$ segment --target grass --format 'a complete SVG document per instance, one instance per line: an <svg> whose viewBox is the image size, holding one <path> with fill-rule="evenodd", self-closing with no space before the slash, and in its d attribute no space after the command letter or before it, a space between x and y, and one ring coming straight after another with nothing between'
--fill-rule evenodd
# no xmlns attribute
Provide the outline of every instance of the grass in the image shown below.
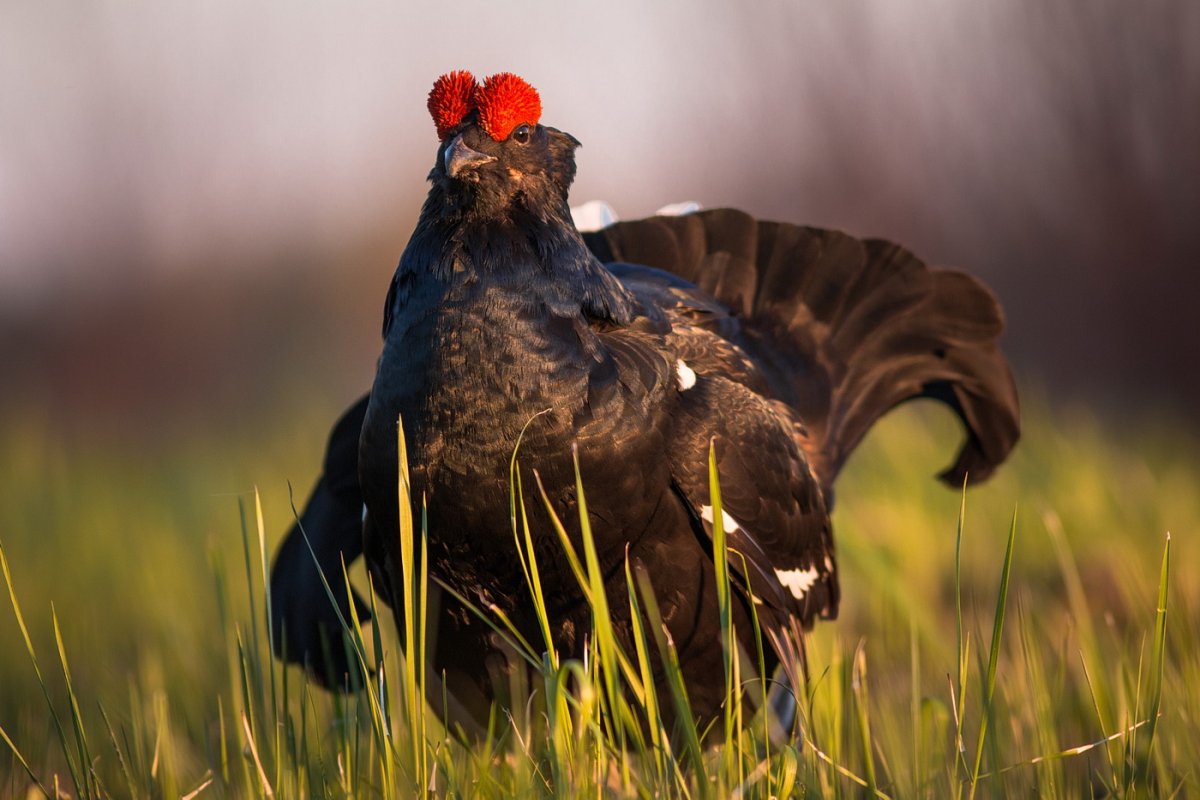
<svg viewBox="0 0 1200 800"><path fill-rule="evenodd" d="M674 680L660 697L649 679L648 661L675 657L643 575L628 569L626 601L651 623L635 626L635 653L617 648L604 605L618 601L600 589L587 537L571 561L597 612L587 660L574 663L539 641L528 642L481 609L533 669L531 684L512 681L510 713L496 712L486 739L467 749L446 733L421 697L438 706L436 682L423 672L419 632L437 600L424 591L419 547L407 554L415 598L399 623L420 645L401 653L394 621L381 609L377 626L347 619L353 647L367 665L381 664L366 687L348 697L331 696L271 660L263 584L268 557L291 519L286 479L294 481L301 500L317 468L329 409L288 413L251 437L173 443L153 453L65 441L34 417L12 416L0 428L0 535L8 589L0 618L0 797L409 797L430 786L445 796L847 797L1186 796L1200 792L1194 754L1200 751L1200 583L1195 541L1200 532L1200 450L1167 422L1143 418L1118 430L1079 409L1054 409L1034 399L1022 445L993 482L961 495L931 480L958 434L945 414L922 406L897 412L874 431L840 479L835 524L844 595L841 620L818 626L808 645L812 679L799 705L805 736L791 744L770 739L764 719L734 692L718 725L728 731L727 747L706 746L694 727L668 731L661 720L686 707L686 687ZM537 487L523 486L510 511L532 598L541 602L538 566L525 524L524 504L541 501ZM750 681L753 664L727 651L726 684ZM365 573L356 567L348 578L369 594Z"/></svg>

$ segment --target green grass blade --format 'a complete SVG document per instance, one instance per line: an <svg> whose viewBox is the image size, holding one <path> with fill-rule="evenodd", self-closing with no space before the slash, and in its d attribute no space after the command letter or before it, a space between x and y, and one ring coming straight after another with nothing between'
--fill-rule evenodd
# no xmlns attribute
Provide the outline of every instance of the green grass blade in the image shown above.
<svg viewBox="0 0 1200 800"><path fill-rule="evenodd" d="M367 655L353 634L355 629L350 620L346 619L339 606L331 585L324 573L307 532L304 528L293 500L292 511L299 531L312 560L324 591L339 622L343 635L352 648L352 654L362 670L364 676L369 674ZM345 564L343 563L343 576L346 577ZM354 603L350 602L349 606L353 609Z"/></svg>
<svg viewBox="0 0 1200 800"><path fill-rule="evenodd" d="M348 603L352 619L347 620L338 605L332 588L322 570L308 535L303 526L293 500L292 509L299 530L312 559L324 591L339 621L344 644L350 648L350 652L359 667L364 682L355 697L366 695L375 744L379 749L379 767L383 775L384 797L391 797L396 790L392 762L394 748L386 702L386 685L382 682L377 690L370 679L371 670L365 648L365 638L355 602ZM354 783L353 773L346 774L357 761L357 749L348 726L342 726L339 750L344 758L339 763L343 785ZM346 564L342 562L343 589L350 598L351 586ZM340 697L334 693L335 710L338 717L347 716Z"/></svg>
<svg viewBox="0 0 1200 800"><path fill-rule="evenodd" d="M604 579L595 545L587 510L587 503L580 471L577 445L572 447L572 453L575 473L576 497L588 584L590 589L594 634L600 660L601 676L610 715L608 721L620 751L624 751L626 730L620 719L620 709L624 702L620 689L620 670L618 666L618 650ZM628 786L628 775L623 775L624 785Z"/></svg>
<svg viewBox="0 0 1200 800"><path fill-rule="evenodd" d="M959 781L960 767L965 768L965 755L966 751L962 727L965 716L965 703L967 688L967 673L969 662L969 641L964 638L962 603L962 543L965 527L966 494L968 477L964 476L960 497L960 503L956 531L955 550L954 585L956 633L956 652L958 659L956 692L952 692L952 704L955 709L955 757L954 770L955 784Z"/></svg>
<svg viewBox="0 0 1200 800"><path fill-rule="evenodd" d="M1003 630L1016 533L1017 514L1014 510L1002 569L994 619L992 637L984 688L982 713L971 778L969 798L973 798L977 789L986 737L992 723L993 698L996 682L996 674Z"/></svg>
<svg viewBox="0 0 1200 800"><path fill-rule="evenodd" d="M1166 628L1167 618L1171 536L1167 533L1161 562L1157 601L1154 639L1149 672L1147 719L1145 734L1144 752L1139 757L1139 766L1135 784L1141 792L1149 795L1151 791L1151 769L1153 765L1155 739L1161 710L1162 692L1166 659Z"/></svg>
<svg viewBox="0 0 1200 800"><path fill-rule="evenodd" d="M713 558L721 636L724 658L725 699L723 713L725 746L722 750L725 776L733 781L741 760L735 758L735 730L740 709L741 689L735 673L738 665L737 642L733 628L728 561L727 533L725 527L715 449L715 440L710 440L707 465L712 516L712 536ZM743 776L737 775L736 784L741 785Z"/></svg>
<svg viewBox="0 0 1200 800"><path fill-rule="evenodd" d="M771 770L771 734L772 716L769 705L770 677L767 673L763 634L755 603L749 603L749 609L755 648L755 656L758 669L756 676L761 690L759 700L761 706L762 728L760 745L763 749L763 767L769 774ZM741 575L749 574L749 569L744 554L731 550L730 554L741 562Z"/></svg>
<svg viewBox="0 0 1200 800"><path fill-rule="evenodd" d="M422 793L428 793L431 782L429 761L430 757L427 704L425 700L428 689L426 668L430 658L427 646L427 633L429 629L429 575L428 518L426 501L423 496L421 508L421 555L417 566L418 646L420 655L417 678L419 695L422 699L420 725L417 731L421 745L421 759ZM385 688L381 681L380 693L386 709ZM378 658L382 659L382 648L378 651ZM378 634L378 624L374 628Z"/></svg>
<svg viewBox="0 0 1200 800"><path fill-rule="evenodd" d="M256 485L254 491L255 517L261 584L264 602L268 647L274 642L273 618L269 574L269 560L267 554L265 541L266 537L261 497ZM281 755L283 750L282 741L284 726L281 722L282 709L279 703L276 662L269 657L265 662L260 662L260 669L265 669L269 676L270 698L270 719L273 735L272 759L274 770L275 786L281 785L283 765Z"/></svg>
<svg viewBox="0 0 1200 800"><path fill-rule="evenodd" d="M916 622L910 622L910 732L912 746L912 791L915 795L918 789L925 781L924 769L925 765L921 718L921 689L920 648Z"/></svg>
<svg viewBox="0 0 1200 800"><path fill-rule="evenodd" d="M773 796L783 798L792 797L799 769L799 760L796 749L789 745L784 745L776 756L776 773L774 779Z"/></svg>
<svg viewBox="0 0 1200 800"><path fill-rule="evenodd" d="M664 622L648 575L642 570L636 570L635 574L642 603L650 623L648 627L653 635L664 665L664 673L676 713L676 732L682 739L692 770L701 776L697 783L697 797L709 798L713 789L703 777L703 756L696 722L689 704L675 645Z"/></svg>
<svg viewBox="0 0 1200 800"><path fill-rule="evenodd" d="M394 752L394 742L392 738L388 710L384 701L386 684L384 680L383 664L377 662L378 687L371 679L369 671L363 671L363 685L357 688L358 695L366 694L371 725L374 736L373 745L378 748L380 769L386 786L390 789L395 786L392 756ZM351 603L349 607L352 625L351 636L354 643L354 651L365 652L365 638L361 620L355 603ZM351 591L348 572L343 561L342 567L344 586L347 593Z"/></svg>
<svg viewBox="0 0 1200 800"><path fill-rule="evenodd" d="M263 697L262 670L263 660L261 652L256 598L257 594L254 581L254 572L251 539L246 514L245 503L242 497L238 497L238 503L243 551L243 557L248 600L250 607L250 628L249 646L253 654L252 668L248 674L256 696ZM254 718L250 720L252 727L258 722L266 723L265 719L260 721Z"/></svg>
<svg viewBox="0 0 1200 800"><path fill-rule="evenodd" d="M44 796L51 797L50 792L41 782L17 747L2 726L0 726L0 737L6 744L16 760L20 765L33 783L37 786Z"/></svg>
<svg viewBox="0 0 1200 800"><path fill-rule="evenodd" d="M1036 765L1059 761L1078 756L1111 743L1133 735L1149 724L1150 720L1146 719L1136 723L1123 730L1121 730L1097 740L1055 752L1037 756L996 770L992 772L980 775L980 779L988 778Z"/></svg>
<svg viewBox="0 0 1200 800"><path fill-rule="evenodd" d="M56 612L53 604L51 604L51 617L58 655L66 686L80 767L84 778L83 797L99 796L99 788L96 783L96 777L92 769L92 758L87 739L83 718L75 690Z"/></svg>
<svg viewBox="0 0 1200 800"><path fill-rule="evenodd" d="M0 543L0 569L3 573L11 605L29 657L57 734L60 747L66 761L76 793L83 795L85 787L78 770L87 768L87 764L76 765L75 760L71 757L69 744L64 727L51 699L49 691L44 679L16 594L13 580L3 545Z"/></svg>
<svg viewBox="0 0 1200 800"><path fill-rule="evenodd" d="M399 524L400 549L403 602L404 650L404 691L406 711L413 734L410 738L410 768L419 793L425 794L428 787L427 761L425 755L424 687L420 684L422 672L418 667L425 661L425 654L421 649L423 637L417 637L417 627L423 617L420 605L422 593L416 582L419 566L416 562L416 537L412 509L412 497L403 420L397 417L398 494Z"/></svg>
<svg viewBox="0 0 1200 800"><path fill-rule="evenodd" d="M453 587L443 581L434 574L429 578L442 590L462 605L465 609L497 633L509 648L535 669L540 667L541 662L532 646L516 627L505 612L493 604L486 609L480 607Z"/></svg>
<svg viewBox="0 0 1200 800"><path fill-rule="evenodd" d="M538 472L534 469L534 478L538 485L539 493L569 565L586 602L591 608L595 609L594 594L591 577L582 564L565 528L559 519ZM615 657L630 690L639 704L644 701L643 690L636 669L622 649L616 648ZM589 522L586 527L589 538L591 531ZM607 598L603 603L607 611Z"/></svg>
<svg viewBox="0 0 1200 800"><path fill-rule="evenodd" d="M517 460L517 456L524 436L530 425L539 417L551 411L547 409L533 415L522 428L510 458L509 469L510 522L521 567L534 604L535 613L552 666L557 672L559 659L553 640L540 572L523 492L523 482Z"/></svg>
<svg viewBox="0 0 1200 800"><path fill-rule="evenodd" d="M855 703L855 711L860 737L860 742L864 762L866 786L871 795L878 795L879 791L877 782L873 740L871 734L867 680L866 656L864 643L860 642L855 652L852 667L852 691Z"/></svg>
<svg viewBox="0 0 1200 800"><path fill-rule="evenodd" d="M624 565L636 659L645 691L644 709L653 751L657 782L662 786L667 781L670 770L667 763L671 760L669 738L664 730L657 693L654 682L653 669L641 605L638 601L635 581L629 560L627 555Z"/></svg>
<svg viewBox="0 0 1200 800"><path fill-rule="evenodd" d="M556 512L537 470L533 470L534 478L538 486L539 494L564 553L578 585L585 594L585 599L590 605L591 601L590 590L590 583L583 566L566 530Z"/></svg>

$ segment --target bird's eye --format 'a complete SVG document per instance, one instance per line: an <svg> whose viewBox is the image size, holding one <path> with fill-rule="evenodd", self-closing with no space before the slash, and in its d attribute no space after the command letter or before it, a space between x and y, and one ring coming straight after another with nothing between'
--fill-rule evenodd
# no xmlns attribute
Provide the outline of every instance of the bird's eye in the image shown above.
<svg viewBox="0 0 1200 800"><path fill-rule="evenodd" d="M530 125L524 124L515 129L512 134L512 139L520 144L526 144L530 140L531 134Z"/></svg>

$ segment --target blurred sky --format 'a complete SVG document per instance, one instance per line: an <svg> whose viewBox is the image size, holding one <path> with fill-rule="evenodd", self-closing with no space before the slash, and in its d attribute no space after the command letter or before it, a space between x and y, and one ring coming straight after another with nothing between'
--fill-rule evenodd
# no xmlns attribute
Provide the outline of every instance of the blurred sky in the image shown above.
<svg viewBox="0 0 1200 800"><path fill-rule="evenodd" d="M169 406L221 391L275 363L306 364L314 382L331 381L348 397L369 382L386 283L414 223L438 142L423 105L433 78L452 68L520 73L541 90L545 121L582 139L574 202L603 197L627 218L682 199L901 241L932 262L966 268L994 286L1009 313L1006 347L1021 373L1089 398L1195 403L1200 392L1200 4L1193 1L927 0L604 3L233 3L20 2L0 1L0 356L25 394L130 410L150 396Z"/></svg>

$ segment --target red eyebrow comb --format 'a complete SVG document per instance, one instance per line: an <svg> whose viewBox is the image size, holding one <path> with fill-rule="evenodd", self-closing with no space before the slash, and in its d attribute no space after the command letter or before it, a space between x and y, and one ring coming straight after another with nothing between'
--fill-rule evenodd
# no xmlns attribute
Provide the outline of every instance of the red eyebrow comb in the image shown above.
<svg viewBox="0 0 1200 800"><path fill-rule="evenodd" d="M476 96L479 87L477 81L469 71L460 70L447 73L438 78L429 94L427 106L437 129L439 140L445 140L451 130L461 123L464 117L477 107Z"/></svg>
<svg viewBox="0 0 1200 800"><path fill-rule="evenodd" d="M498 73L487 78L475 94L475 101L479 111L479 125L490 137L498 141L504 141L519 124L537 125L541 112L540 97L536 89L523 79L511 73Z"/></svg>

